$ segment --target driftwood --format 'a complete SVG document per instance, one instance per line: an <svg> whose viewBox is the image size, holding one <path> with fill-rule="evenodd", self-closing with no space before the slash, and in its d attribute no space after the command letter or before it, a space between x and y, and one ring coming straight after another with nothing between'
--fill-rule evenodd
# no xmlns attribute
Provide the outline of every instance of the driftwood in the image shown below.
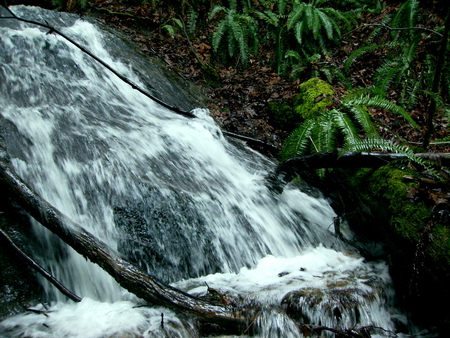
<svg viewBox="0 0 450 338"><path fill-rule="evenodd" d="M250 328L252 321L260 310L257 308L247 308L218 304L194 297L182 291L165 284L144 272L121 257L104 243L84 229L80 225L69 219L42 198L35 192L11 169L7 152L0 144L0 188L4 194L10 198L44 226L57 235L65 242L83 256L98 265L108 273L123 287L149 303L166 307L176 312L194 316L202 322L220 325L227 333L235 333L239 334ZM328 331L338 334L342 337L363 338L369 337L366 327L360 329L342 330L321 326L300 324L294 320L297 324L300 331L317 332Z"/></svg>
<svg viewBox="0 0 450 338"><path fill-rule="evenodd" d="M0 229L0 240L5 244L14 250L22 259L25 263L36 271L40 274L56 287L59 291L70 299L76 302L80 302L81 298L68 289L60 282L53 276L22 251L19 247L17 247L14 243L4 231Z"/></svg>
<svg viewBox="0 0 450 338"><path fill-rule="evenodd" d="M11 198L40 223L58 236L81 255L98 265L107 272L123 287L149 303L166 307L175 311L195 316L201 320L226 326L231 332L242 331L246 326L246 319L252 316L252 310L238 309L210 303L165 284L142 271L122 258L104 243L84 229L78 224L66 217L43 199L23 182L11 168L5 156L0 156L0 185L2 192ZM6 153L1 151L2 155Z"/></svg>
<svg viewBox="0 0 450 338"><path fill-rule="evenodd" d="M406 155L398 153L355 152L349 152L341 153L337 150L329 152L317 153L311 155L291 158L280 164L272 174L268 178L269 182L276 191L283 185L305 172L309 172L312 170L326 168L377 168L397 160L409 160ZM450 153L416 153L415 156L425 160L433 161L440 166L450 166Z"/></svg>
<svg viewBox="0 0 450 338"><path fill-rule="evenodd" d="M260 310L256 308L247 308L218 304L194 297L182 291L165 284L144 272L121 257L104 243L84 229L78 224L66 217L42 198L22 181L20 177L11 169L7 152L0 143L0 187L3 193L10 198L44 226L57 235L80 254L91 261L97 264L107 272L123 287L149 303L166 307L180 313L194 316L202 322L208 324L219 324L227 334L240 334L250 329ZM301 323L294 320L301 332L312 332L319 333L323 331L329 331L337 334L341 337L362 338L370 337L368 330L376 327L363 327L359 329L341 330L328 327ZM0 238L2 233L0 229Z"/></svg>

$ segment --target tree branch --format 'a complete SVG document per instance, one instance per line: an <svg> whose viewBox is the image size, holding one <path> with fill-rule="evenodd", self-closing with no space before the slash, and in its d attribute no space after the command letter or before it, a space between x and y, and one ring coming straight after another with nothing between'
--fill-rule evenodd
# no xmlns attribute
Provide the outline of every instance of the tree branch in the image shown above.
<svg viewBox="0 0 450 338"><path fill-rule="evenodd" d="M18 247L14 243L4 231L0 229L0 240L2 241L20 255L20 256L27 264L29 266L39 273L58 289L59 291L70 299L76 302L80 302L81 298L68 289L60 282L32 259L28 256Z"/></svg>
<svg viewBox="0 0 450 338"><path fill-rule="evenodd" d="M377 26L382 27L386 29L394 31L407 30L421 30L425 31L438 35L439 37L443 37L444 36L440 33L436 31L423 27L401 27L397 28L388 26L388 25L376 23L371 23L373 24L365 24L361 26Z"/></svg>
<svg viewBox="0 0 450 338"><path fill-rule="evenodd" d="M406 155L398 153L357 152L350 152L340 153L337 149L336 151L317 153L310 155L291 158L280 164L273 173L268 176L268 180L270 187L276 190L280 190L285 184L297 176L304 172L308 172L312 170L326 168L361 168L365 167L374 168L380 167L387 164L392 161L399 160L410 160ZM426 160L432 161L441 166L450 166L450 153L417 153L414 155Z"/></svg>
<svg viewBox="0 0 450 338"><path fill-rule="evenodd" d="M40 223L58 236L82 256L97 264L108 273L123 287L149 303L166 307L178 312L192 315L203 321L220 324L227 328L232 332L242 331L247 326L245 318L250 318L253 310L247 309L238 309L209 303L163 283L151 276L143 272L122 258L104 243L96 238L78 224L67 218L30 188L17 175L9 166L6 156L0 156L0 185L2 192L11 198Z"/></svg>

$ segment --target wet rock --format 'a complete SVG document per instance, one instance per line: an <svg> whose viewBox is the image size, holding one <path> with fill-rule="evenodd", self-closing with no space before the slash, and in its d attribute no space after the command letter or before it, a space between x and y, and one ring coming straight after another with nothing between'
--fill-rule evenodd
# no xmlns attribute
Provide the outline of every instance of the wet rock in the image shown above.
<svg viewBox="0 0 450 338"><path fill-rule="evenodd" d="M28 307L39 302L38 300L42 295L42 289L34 273L22 260L16 253L11 251L7 245L0 243L0 319L22 312ZM25 247L23 239L23 235L16 230L19 226L26 228L22 222L28 222L24 219L20 219L17 214L5 210L0 209L0 228L5 231L18 246ZM5 203L1 203L3 208Z"/></svg>

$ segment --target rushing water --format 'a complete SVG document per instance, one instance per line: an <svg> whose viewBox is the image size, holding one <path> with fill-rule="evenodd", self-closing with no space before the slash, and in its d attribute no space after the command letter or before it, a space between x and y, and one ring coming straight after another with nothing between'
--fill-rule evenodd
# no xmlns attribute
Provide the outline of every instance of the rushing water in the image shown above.
<svg viewBox="0 0 450 338"><path fill-rule="evenodd" d="M197 117L191 119L173 113L134 89L62 37L30 24L4 19L0 21L0 74L1 130L15 171L46 200L132 262L156 277L194 295L203 296L207 291L206 284L230 297L268 308L253 322L260 337L302 337L298 328L282 309L296 313L300 321L342 329L371 325L395 332L398 322L408 326L407 320L393 306L394 298L387 266L382 262L367 262L334 236L329 229L335 215L327 202L312 188L288 185L280 195L272 192L265 186L265 177L275 166L270 160L224 137L205 109L192 110ZM165 315L164 329L177 337L198 336L194 323L183 321L167 309L135 306L141 302L122 288L99 267L87 261L37 223L32 226L38 240L33 257L67 287L83 298L81 303L71 303L46 281L42 280L52 311L48 316L30 313L15 316L0 322L0 337L111 337L128 333L151 337L161 337L161 312ZM184 109L193 108L191 100L120 40L89 22L70 15L56 13L35 8L12 7L16 15L43 22L48 21L137 85ZM373 336L390 336L384 330L373 330Z"/></svg>

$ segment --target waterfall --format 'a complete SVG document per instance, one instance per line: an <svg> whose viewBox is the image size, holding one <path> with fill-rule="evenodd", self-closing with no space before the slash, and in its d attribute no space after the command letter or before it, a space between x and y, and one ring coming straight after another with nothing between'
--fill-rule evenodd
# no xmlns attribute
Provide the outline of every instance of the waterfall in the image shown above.
<svg viewBox="0 0 450 338"><path fill-rule="evenodd" d="M262 337L303 337L287 312L307 323L345 329L372 325L394 332L398 321L408 326L406 318L395 309L392 287L386 264L382 262L367 262L329 230L335 214L321 194L305 184L289 184L280 195L270 191L265 184L265 178L275 165L272 161L240 144L226 139L205 109L194 108L193 102L123 41L91 22L72 15L42 10L36 7L12 7L16 15L53 25L138 86L176 105L191 109L196 118L188 118L175 114L134 89L78 48L56 34L49 34L44 28L12 20L1 20L0 63L0 130L15 171L48 202L120 253L128 260L163 281L194 295L201 296L207 292L207 285L243 302L261 304L266 310L255 320L256 334ZM160 337L162 313L166 319L165 330L173 330L173 336L190 337L197 335L195 325L182 320L166 308L134 307L141 302L124 290L99 267L87 261L36 222L32 227L36 240L33 257L67 287L84 299L78 304L70 302L43 279L43 284L53 312L47 316L28 313L5 319L0 325L5 337L109 337L129 332L148 337ZM374 336L389 336L385 331L378 330Z"/></svg>

